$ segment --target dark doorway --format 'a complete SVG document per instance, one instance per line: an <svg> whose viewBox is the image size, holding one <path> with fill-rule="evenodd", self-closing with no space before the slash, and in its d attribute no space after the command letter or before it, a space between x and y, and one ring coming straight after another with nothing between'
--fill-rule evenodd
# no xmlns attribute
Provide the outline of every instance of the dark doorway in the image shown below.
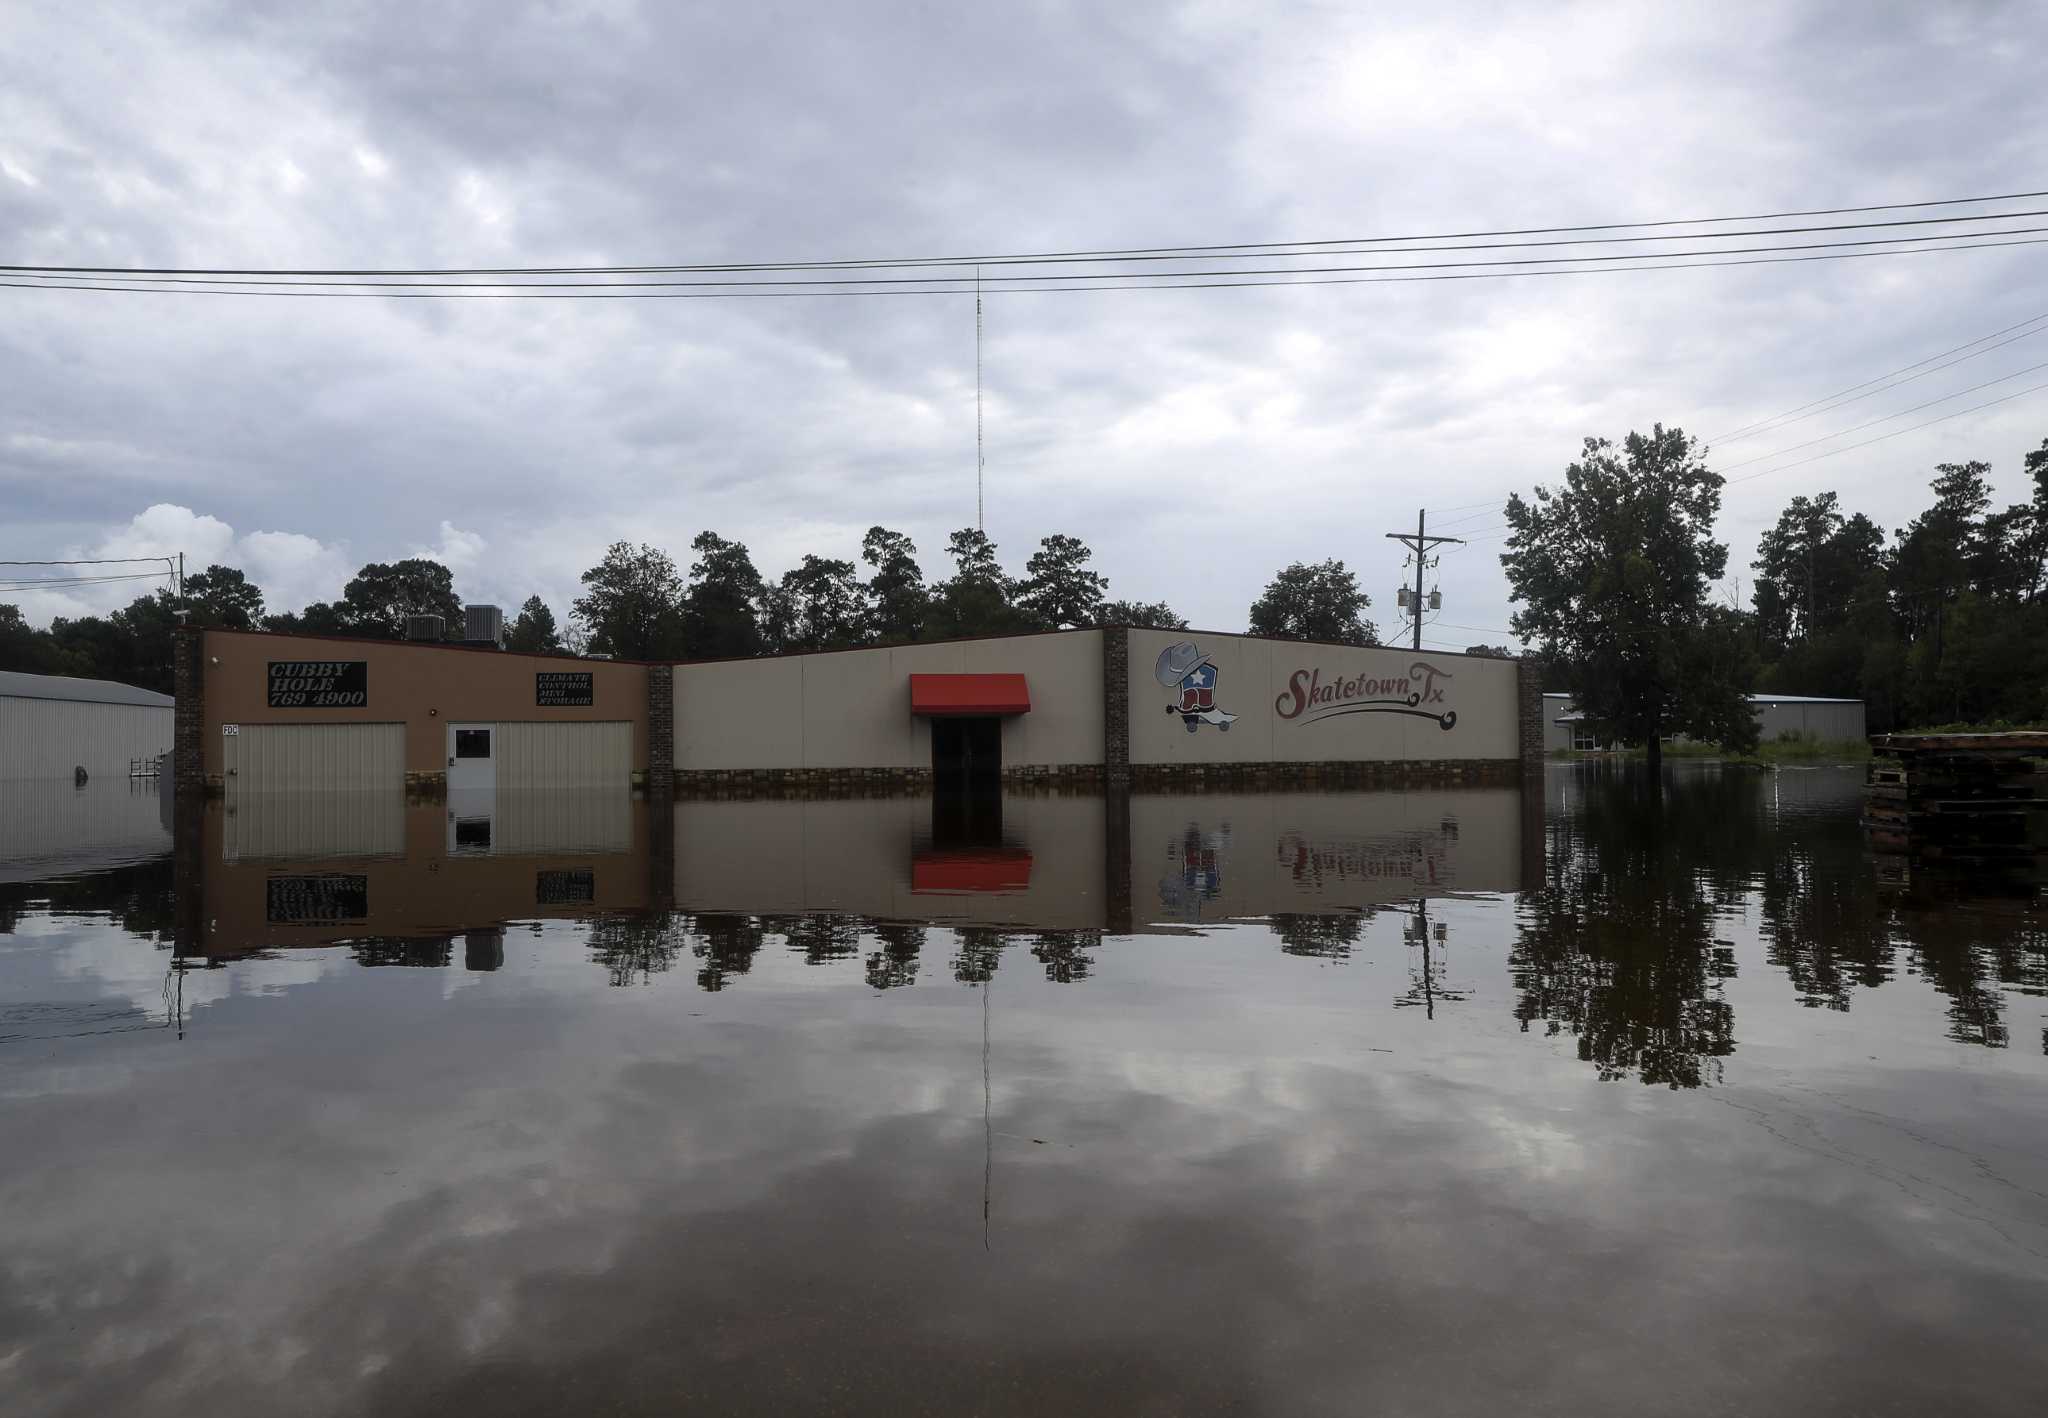
<svg viewBox="0 0 2048 1418"><path fill-rule="evenodd" d="M934 780L937 785L945 787L995 787L1001 783L1001 720L994 716L934 717L931 721Z"/></svg>

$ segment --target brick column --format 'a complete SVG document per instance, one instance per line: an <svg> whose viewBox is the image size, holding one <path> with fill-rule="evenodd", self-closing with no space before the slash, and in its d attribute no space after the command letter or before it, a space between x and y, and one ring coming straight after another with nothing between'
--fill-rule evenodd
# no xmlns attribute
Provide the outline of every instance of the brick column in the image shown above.
<svg viewBox="0 0 2048 1418"><path fill-rule="evenodd" d="M1533 657L1523 657L1518 662L1519 757L1523 776L1541 778L1544 756L1542 711L1543 705L1539 664Z"/></svg>
<svg viewBox="0 0 2048 1418"><path fill-rule="evenodd" d="M204 795L203 757L205 718L204 685L205 677L204 630L181 626L174 631L173 658L174 692L174 736L172 758L174 790L177 795Z"/></svg>
<svg viewBox="0 0 2048 1418"><path fill-rule="evenodd" d="M1104 780L1108 787L1127 786L1130 780L1129 629L1123 626L1105 626L1103 630Z"/></svg>
<svg viewBox="0 0 2048 1418"><path fill-rule="evenodd" d="M1105 931L1115 935L1128 935L1134 930L1134 907L1132 887L1132 853L1130 812L1131 796L1127 780L1106 788L1104 796L1105 850Z"/></svg>
<svg viewBox="0 0 2048 1418"><path fill-rule="evenodd" d="M674 686L673 666L657 665L648 667L648 734L649 756L646 796L649 854L649 907L660 912L674 909L675 855Z"/></svg>
<svg viewBox="0 0 2048 1418"><path fill-rule="evenodd" d="M1518 661L1518 699L1520 778L1520 867L1522 893L1536 893L1544 888L1546 869L1543 704L1539 663L1527 656Z"/></svg>
<svg viewBox="0 0 2048 1418"><path fill-rule="evenodd" d="M650 797L657 791L672 795L675 785L674 746L674 718L675 702L673 667L668 665L652 665L647 670L648 710L648 766L647 783Z"/></svg>

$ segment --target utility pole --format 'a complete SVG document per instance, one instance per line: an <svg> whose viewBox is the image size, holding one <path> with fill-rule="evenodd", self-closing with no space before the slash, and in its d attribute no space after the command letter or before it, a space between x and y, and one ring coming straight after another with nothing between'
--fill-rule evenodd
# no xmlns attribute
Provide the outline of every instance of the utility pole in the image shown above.
<svg viewBox="0 0 2048 1418"><path fill-rule="evenodd" d="M1417 531L1412 535L1401 533L1386 533L1387 538L1399 541L1411 548L1416 569L1413 597L1409 608L1413 619L1413 649L1421 650L1421 639L1424 573L1428 566L1434 565L1437 559L1427 556L1429 548L1445 543L1464 544L1461 538L1426 535L1426 509L1418 509Z"/></svg>

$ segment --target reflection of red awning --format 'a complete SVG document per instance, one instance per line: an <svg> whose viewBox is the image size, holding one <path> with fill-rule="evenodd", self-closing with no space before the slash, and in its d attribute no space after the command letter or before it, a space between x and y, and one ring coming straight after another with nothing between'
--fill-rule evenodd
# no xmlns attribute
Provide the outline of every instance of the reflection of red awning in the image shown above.
<svg viewBox="0 0 2048 1418"><path fill-rule="evenodd" d="M919 853L913 858L911 888L913 892L932 893L1001 892L1025 890L1029 886L1032 860L1029 850L1018 848L990 848L969 850L932 850Z"/></svg>
<svg viewBox="0 0 2048 1418"><path fill-rule="evenodd" d="M1031 707L1025 675L1013 673L989 673L985 674L912 674L910 678L912 714L927 716L978 715L1010 715L1027 713Z"/></svg>

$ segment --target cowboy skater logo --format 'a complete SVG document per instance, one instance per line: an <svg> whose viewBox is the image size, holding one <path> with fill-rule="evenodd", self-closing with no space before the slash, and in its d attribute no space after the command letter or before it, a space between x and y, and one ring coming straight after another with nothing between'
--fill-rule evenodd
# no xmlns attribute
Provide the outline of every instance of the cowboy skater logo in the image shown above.
<svg viewBox="0 0 2048 1418"><path fill-rule="evenodd" d="M1219 671L1210 656L1190 640L1172 644L1162 651L1154 671L1162 686L1178 691L1178 702L1166 705L1166 712L1180 716L1188 733L1195 733L1201 724L1210 724L1226 732L1238 716L1215 708L1215 691Z"/></svg>

